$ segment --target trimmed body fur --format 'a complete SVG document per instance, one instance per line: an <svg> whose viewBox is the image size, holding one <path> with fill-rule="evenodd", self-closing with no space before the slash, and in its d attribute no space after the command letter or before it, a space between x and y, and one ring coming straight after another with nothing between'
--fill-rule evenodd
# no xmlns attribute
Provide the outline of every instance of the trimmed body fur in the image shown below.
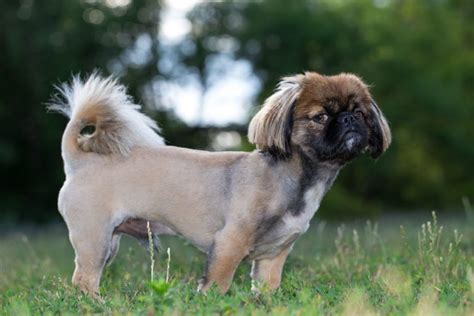
<svg viewBox="0 0 474 316"><path fill-rule="evenodd" d="M118 249L120 235L126 233L146 242L146 221L150 221L154 235L173 234L180 235L208 254L208 264L198 290L205 291L215 282L222 293L227 292L238 264L245 259L252 260L252 280L265 283L273 290L279 286L284 262L296 239L305 232L324 195L330 188L342 166L365 149L377 157L389 146L390 136L386 121L362 82L356 76L326 77L311 73L284 79L277 92L269 98L250 124L249 138L260 150L249 153L239 152L222 152L216 153L165 146L154 122L140 112L127 95L124 87L111 78L104 79L94 74L85 83L76 78L71 85L64 85L60 90L64 102L56 102L52 108L71 116L63 137L62 152L65 165L66 180L59 194L59 210L68 226L70 239L76 253L73 283L89 294L97 295L101 274L105 264L111 262ZM364 122L357 125L355 115L350 114L351 124L335 116L335 127L322 127L313 117L325 111L354 113L356 107L367 114ZM319 80L324 83L329 77L343 81L326 86L324 91L334 87L333 95L337 99L314 101L306 89ZM328 101L335 103L331 110ZM85 132L90 126L90 134Z"/></svg>

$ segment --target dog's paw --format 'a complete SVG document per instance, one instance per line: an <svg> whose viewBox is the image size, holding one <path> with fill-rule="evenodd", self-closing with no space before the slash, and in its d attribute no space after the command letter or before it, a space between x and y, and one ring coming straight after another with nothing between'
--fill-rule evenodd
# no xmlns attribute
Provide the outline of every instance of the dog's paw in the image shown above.
<svg viewBox="0 0 474 316"><path fill-rule="evenodd" d="M202 277L198 282L198 285L197 292L201 294L206 294L210 286L210 285L206 277Z"/></svg>
<svg viewBox="0 0 474 316"><path fill-rule="evenodd" d="M260 282L253 280L251 282L251 291L255 296L259 296L261 293L261 286L262 286Z"/></svg>
<svg viewBox="0 0 474 316"><path fill-rule="evenodd" d="M277 288L272 288L266 283L262 281L252 280L251 283L251 291L254 295L256 297L265 296L263 295L272 294L276 289Z"/></svg>

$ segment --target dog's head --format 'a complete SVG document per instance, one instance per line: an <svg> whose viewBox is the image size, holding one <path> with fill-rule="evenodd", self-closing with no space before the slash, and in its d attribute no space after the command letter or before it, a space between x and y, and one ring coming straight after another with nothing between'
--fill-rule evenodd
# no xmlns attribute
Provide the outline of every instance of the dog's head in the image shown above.
<svg viewBox="0 0 474 316"><path fill-rule="evenodd" d="M278 157L289 157L295 149L301 150L309 157L322 161L345 163L364 151L368 151L373 159L380 156L388 147L391 141L391 134L387 121L371 96L366 85L355 75L343 73L335 76L325 76L312 72L284 78L279 84L276 92L267 99L261 109L250 122L248 135L250 142L256 144L257 148Z"/></svg>

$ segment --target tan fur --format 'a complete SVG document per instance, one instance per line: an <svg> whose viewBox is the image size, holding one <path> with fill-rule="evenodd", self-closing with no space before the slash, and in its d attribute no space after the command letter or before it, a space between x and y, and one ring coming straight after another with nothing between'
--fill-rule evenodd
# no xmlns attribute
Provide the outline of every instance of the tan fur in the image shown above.
<svg viewBox="0 0 474 316"><path fill-rule="evenodd" d="M304 76L302 75L283 78L277 88L276 92L266 100L262 108L254 117L249 124L248 137L250 142L256 145L258 149L267 150L275 147L288 153L290 144L286 142L287 122L292 117L292 106L299 96L301 90L301 86Z"/></svg>
<svg viewBox="0 0 474 316"><path fill-rule="evenodd" d="M250 222L245 226L241 222L242 226L231 225L218 232L215 237L213 252L213 257L209 263L208 272L206 279L215 281L222 293L226 293L231 284L233 276L238 265L248 254L253 240L252 239L255 228ZM206 292L213 283L207 281L200 286L199 290Z"/></svg>
<svg viewBox="0 0 474 316"><path fill-rule="evenodd" d="M80 113L82 120L79 124L80 127L93 126L95 127L95 132L90 135L81 135L77 137L77 145L83 152L93 152L101 154L120 154L125 153L128 151L117 144L125 143L122 139L120 131L123 127L113 111L112 111L106 107L87 107Z"/></svg>
<svg viewBox="0 0 474 316"><path fill-rule="evenodd" d="M340 105L345 102L352 101L349 110L351 110L355 104L360 104L367 112L371 97L366 85L357 77L351 74L342 74L335 76L323 76L316 73L308 73L304 78L298 106L295 112L295 118L298 119L309 116L322 109L325 104L333 104L336 111L339 110Z"/></svg>
<svg viewBox="0 0 474 316"><path fill-rule="evenodd" d="M252 270L251 275L253 282L252 291L259 293L260 289L259 288L260 285L267 286L269 290L275 290L280 287L282 273L284 264L288 256L292 249L292 245L282 251L279 255L274 258L270 259L266 259L256 260L252 262Z"/></svg>
<svg viewBox="0 0 474 316"><path fill-rule="evenodd" d="M304 159L296 152L291 155L291 148L297 148L305 137L321 131L307 117L316 114L330 98L351 98L362 105L365 111L370 111L370 95L364 84L356 76L344 74L331 78L312 73L282 79L279 89L265 103L261 111L253 118L249 128L249 139L264 151L281 150L288 156L284 159L275 158L267 153L224 152L214 153L162 145L161 137L150 132L156 126L132 104L123 87L116 82L94 76L85 82L75 81L72 86L62 87L66 102L55 107L72 117L64 133L62 146L66 175L66 180L59 194L58 207L69 229L69 237L76 253L73 283L91 295L97 295L101 274L106 263L110 263L118 249L120 233L126 233L142 239L146 221L151 221L154 234L176 234L180 235L208 254L208 269L199 290L207 291L214 282L224 294L228 289L238 264L245 258L250 258L257 269L252 278L267 283L272 290L279 286L284 262L296 238L305 231L324 194L333 182L340 168L326 163L320 163L317 176L308 188L302 186L305 174ZM390 142L388 125L378 110L377 119L382 122L386 147ZM97 131L87 137L80 134L81 127L92 123ZM290 212L304 212L296 215Z"/></svg>

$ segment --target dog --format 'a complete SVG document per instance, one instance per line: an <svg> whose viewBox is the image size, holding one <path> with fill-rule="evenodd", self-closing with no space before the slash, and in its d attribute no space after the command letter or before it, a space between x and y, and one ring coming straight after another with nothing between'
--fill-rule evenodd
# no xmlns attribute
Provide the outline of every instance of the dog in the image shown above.
<svg viewBox="0 0 474 316"><path fill-rule="evenodd" d="M298 237L305 232L323 197L330 188L342 167L365 151L375 160L390 146L391 134L387 121L371 95L366 84L356 75L343 73L333 76L326 76L313 72L284 77L249 124L248 140L257 146L254 152L211 152L166 146L155 122L140 112L127 93L125 87L112 77L105 78L95 73L85 80L76 77L60 87L50 108L70 117L62 138L62 153L66 178L59 194L58 209L68 227L70 240L75 252L75 269L72 282L86 293L97 297L100 278L105 265L110 263L118 251L120 236L124 233L146 242L148 221L157 243L159 235L180 235L208 255L204 276L199 282L198 291L206 292L214 282L222 294L228 292L235 270L242 260L252 261L251 277L254 291L263 285L272 290L279 288L284 263Z"/></svg>

